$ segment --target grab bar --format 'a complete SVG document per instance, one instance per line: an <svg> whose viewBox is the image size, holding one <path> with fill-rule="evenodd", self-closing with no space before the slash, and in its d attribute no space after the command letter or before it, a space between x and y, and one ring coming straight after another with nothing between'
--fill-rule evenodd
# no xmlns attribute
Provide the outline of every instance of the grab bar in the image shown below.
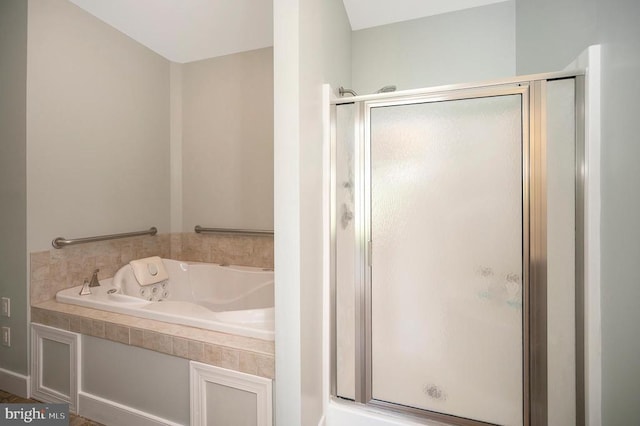
<svg viewBox="0 0 640 426"><path fill-rule="evenodd" d="M62 237L55 238L52 242L52 246L57 249L70 245L93 242L122 238L138 236L149 235L153 236L157 234L157 228L152 226L149 230L134 232L115 234L106 235L93 237L72 239L66 239Z"/></svg>
<svg viewBox="0 0 640 426"><path fill-rule="evenodd" d="M254 230L238 229L216 228L204 228L197 224L193 230L197 233L202 233L225 234L231 234L249 236L273 236L275 232L267 230Z"/></svg>

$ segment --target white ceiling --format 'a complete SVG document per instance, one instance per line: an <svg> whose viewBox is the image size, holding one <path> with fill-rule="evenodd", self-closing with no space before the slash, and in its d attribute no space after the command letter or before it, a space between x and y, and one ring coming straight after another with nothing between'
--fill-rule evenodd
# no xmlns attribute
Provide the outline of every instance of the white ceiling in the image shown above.
<svg viewBox="0 0 640 426"><path fill-rule="evenodd" d="M271 46L273 42L273 0L69 0L73 3L171 61L182 63ZM500 0L343 0L353 30L382 25L504 1Z"/></svg>
<svg viewBox="0 0 640 426"><path fill-rule="evenodd" d="M73 3L166 58L175 62L182 63L244 51L272 46L273 23L272 0L69 0Z"/></svg>
<svg viewBox="0 0 640 426"><path fill-rule="evenodd" d="M506 0L343 0L351 24L352 30L356 30L398 22L434 15L480 6L504 1Z"/></svg>

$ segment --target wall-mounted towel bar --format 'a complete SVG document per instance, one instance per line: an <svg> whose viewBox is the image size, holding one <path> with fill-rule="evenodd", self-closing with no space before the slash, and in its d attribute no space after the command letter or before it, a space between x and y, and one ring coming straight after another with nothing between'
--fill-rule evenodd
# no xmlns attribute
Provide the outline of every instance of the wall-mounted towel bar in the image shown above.
<svg viewBox="0 0 640 426"><path fill-rule="evenodd" d="M197 224L193 230L197 233L204 233L225 234L229 234L249 236L273 236L275 232L267 230L255 230L237 229L215 228L204 228Z"/></svg>
<svg viewBox="0 0 640 426"><path fill-rule="evenodd" d="M114 239L138 236L149 235L156 235L157 231L157 227L151 227L149 230L134 232L115 234L105 235L93 237L72 239L66 239L62 237L58 237L52 241L52 246L57 249L70 245Z"/></svg>

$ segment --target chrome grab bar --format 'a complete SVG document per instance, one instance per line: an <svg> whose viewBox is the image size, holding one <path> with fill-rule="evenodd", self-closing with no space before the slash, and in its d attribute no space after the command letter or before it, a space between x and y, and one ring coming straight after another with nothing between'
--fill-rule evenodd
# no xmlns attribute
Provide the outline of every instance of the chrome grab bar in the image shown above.
<svg viewBox="0 0 640 426"><path fill-rule="evenodd" d="M157 234L157 228L152 226L149 230L134 232L115 234L106 235L93 237L72 239L66 239L62 237L55 238L52 242L52 246L57 249L70 245L93 242L122 238L138 236L149 235L153 236Z"/></svg>
<svg viewBox="0 0 640 426"><path fill-rule="evenodd" d="M237 229L215 228L204 228L197 224L193 230L197 233L202 233L225 234L231 234L249 236L273 236L275 232L267 230L255 230Z"/></svg>

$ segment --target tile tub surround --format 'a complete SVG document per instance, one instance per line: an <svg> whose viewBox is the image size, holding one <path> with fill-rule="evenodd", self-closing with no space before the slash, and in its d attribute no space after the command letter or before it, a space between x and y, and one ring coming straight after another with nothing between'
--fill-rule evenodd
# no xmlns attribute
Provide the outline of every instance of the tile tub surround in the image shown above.
<svg viewBox="0 0 640 426"><path fill-rule="evenodd" d="M101 338L128 345L135 346L216 366L271 379L275 379L274 342L168 323L56 302L54 299L31 306L31 322L42 324L69 331Z"/></svg>
<svg viewBox="0 0 640 426"><path fill-rule="evenodd" d="M157 256L185 261L193 261L273 268L273 237L220 236L211 234L180 233L128 238L84 244L30 254L30 284L31 322L118 342L271 379L275 378L274 342L222 333L208 330L136 317L56 302L54 297L58 291L82 284L83 280L90 277L94 269L99 268L99 279L111 278L118 269L132 260L152 256Z"/></svg>
<svg viewBox="0 0 640 426"><path fill-rule="evenodd" d="M145 236L82 244L63 248L31 253L30 258L30 295L31 305L55 298L56 293L61 290L82 284L84 279L90 278L94 269L99 268L99 279L112 277L118 269L132 260L153 256L188 261L231 264L267 268L273 268L274 262L273 237L261 236L235 236L208 234L198 234L193 233L159 234L155 236Z"/></svg>
<svg viewBox="0 0 640 426"><path fill-rule="evenodd" d="M274 241L272 236L246 236L186 233L171 234L171 258L179 260L224 264L229 264L267 268L274 268Z"/></svg>
<svg viewBox="0 0 640 426"><path fill-rule="evenodd" d="M88 243L40 252L30 253L30 295L31 305L55 298L56 293L61 290L83 284L84 279L89 279L96 268L100 269L98 276L101 279L112 277L118 269L132 260L152 256L168 257L170 253L170 237L167 233L163 235L136 237Z"/></svg>

